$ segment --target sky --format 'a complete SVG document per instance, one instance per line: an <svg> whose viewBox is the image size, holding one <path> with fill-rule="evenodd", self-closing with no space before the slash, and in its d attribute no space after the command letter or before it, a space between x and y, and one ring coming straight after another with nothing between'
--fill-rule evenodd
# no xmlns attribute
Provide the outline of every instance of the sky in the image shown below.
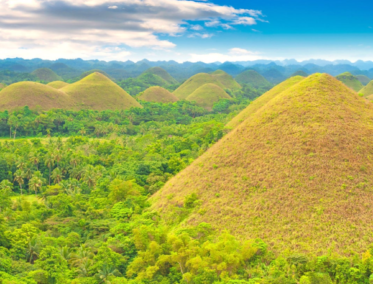
<svg viewBox="0 0 373 284"><path fill-rule="evenodd" d="M22 57L27 59L38 58L54 60L60 58L73 58L126 61L138 61L144 59L155 61L160 60L216 62L235 61L250 61L260 59L280 60L287 59L295 59L299 61L310 59L338 60L337 59L373 61L373 1L367 0L315 0L311 1L279 0L215 0L208 1L184 0L0 0L0 58Z"/></svg>

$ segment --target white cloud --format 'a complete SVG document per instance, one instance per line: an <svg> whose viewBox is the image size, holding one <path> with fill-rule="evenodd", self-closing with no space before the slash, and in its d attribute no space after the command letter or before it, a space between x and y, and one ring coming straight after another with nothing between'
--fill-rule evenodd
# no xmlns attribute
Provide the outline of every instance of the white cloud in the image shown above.
<svg viewBox="0 0 373 284"><path fill-rule="evenodd" d="M202 2L182 0L0 0L0 56L4 57L32 55L44 58L58 58L67 56L86 57L104 56L111 51L105 51L104 46L113 46L148 47L162 49L169 49L176 46L169 40L161 39L159 35L178 36L182 34L189 28L196 31L204 29L201 25L188 25L194 21L205 22L205 26L209 27L220 26L226 29L231 29L231 24L238 25L255 24L255 19L262 15L260 11L245 9L236 9L232 7L218 5L204 1ZM208 33L200 33L200 38L207 38L213 35ZM125 56L129 52L123 51L120 56Z"/></svg>
<svg viewBox="0 0 373 284"><path fill-rule="evenodd" d="M190 55L190 60L191 62L195 62L202 61L207 63L218 62L224 62L228 61L232 62L241 61L251 61L261 59L267 59L259 54L259 53L240 48L231 48L227 54L218 53L196 54L195 53L191 54Z"/></svg>
<svg viewBox="0 0 373 284"><path fill-rule="evenodd" d="M191 34L187 37L192 38L199 37L203 39L211 38L214 34L204 33L194 33L192 34Z"/></svg>

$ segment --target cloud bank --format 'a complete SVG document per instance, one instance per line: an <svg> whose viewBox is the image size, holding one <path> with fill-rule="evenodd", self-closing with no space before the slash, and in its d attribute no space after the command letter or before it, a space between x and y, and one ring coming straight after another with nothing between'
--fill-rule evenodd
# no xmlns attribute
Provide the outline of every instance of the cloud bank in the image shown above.
<svg viewBox="0 0 373 284"><path fill-rule="evenodd" d="M180 0L120 0L116 1L100 0L0 0L0 53L2 57L20 57L29 58L40 57L50 59L63 58L97 58L109 60L121 60L130 54L127 47L138 48L171 49L175 47L171 37L182 35L190 31L202 38L208 38L209 33L194 33L204 28L199 24L204 22L206 27L213 26L219 26L225 29L235 25L255 25L262 15L260 11L245 9L241 9L204 2Z"/></svg>

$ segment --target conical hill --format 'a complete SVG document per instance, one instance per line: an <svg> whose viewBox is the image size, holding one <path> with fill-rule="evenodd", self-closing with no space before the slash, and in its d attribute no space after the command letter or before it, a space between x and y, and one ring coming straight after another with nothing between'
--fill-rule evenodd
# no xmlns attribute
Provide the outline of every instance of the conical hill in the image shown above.
<svg viewBox="0 0 373 284"><path fill-rule="evenodd" d="M357 92L363 88L363 86L361 82L359 81L357 77L348 72L346 72L337 76L336 78L352 89Z"/></svg>
<svg viewBox="0 0 373 284"><path fill-rule="evenodd" d="M167 71L162 68L158 67L153 67L143 72L143 74L148 74L148 73L156 75L160 77L164 80L169 84L176 84L178 83L177 80L172 77Z"/></svg>
<svg viewBox="0 0 373 284"><path fill-rule="evenodd" d="M231 99L231 98L222 88L217 85L211 83L207 83L200 87L196 90L190 95L185 99L188 101L195 101L197 105L202 107L210 111L212 110L214 103L218 102L221 99Z"/></svg>
<svg viewBox="0 0 373 284"><path fill-rule="evenodd" d="M211 73L212 77L213 77L219 81L224 87L226 89L233 90L237 90L242 88L240 84L230 75L222 70L216 70L215 72Z"/></svg>
<svg viewBox="0 0 373 284"><path fill-rule="evenodd" d="M144 91L138 98L140 100L149 102L168 103L172 103L178 101L178 98L173 94L167 90L161 87L157 86L153 86Z"/></svg>
<svg viewBox="0 0 373 284"><path fill-rule="evenodd" d="M285 90L289 88L298 83L305 78L301 76L296 76L290 78L276 86L255 100L245 109L232 119L226 126L228 128L234 128L247 118L254 114L254 113L267 104L267 103Z"/></svg>
<svg viewBox="0 0 373 284"><path fill-rule="evenodd" d="M98 72L94 72L76 83L63 87L61 90L70 96L75 103L75 109L114 110L128 109L132 107L142 107L138 102L120 87L104 75Z"/></svg>
<svg viewBox="0 0 373 284"><path fill-rule="evenodd" d="M54 81L47 84L47 85L56 89L60 89L70 84L67 83L62 81Z"/></svg>
<svg viewBox="0 0 373 284"><path fill-rule="evenodd" d="M370 99L373 99L373 98L369 97L369 96L373 95L373 81L370 81L367 85L360 90L359 93L362 94Z"/></svg>
<svg viewBox="0 0 373 284"><path fill-rule="evenodd" d="M54 71L48 68L41 68L34 70L31 74L36 76L40 79L39 80L46 82L50 82L54 81L61 80L61 77L57 75Z"/></svg>
<svg viewBox="0 0 373 284"><path fill-rule="evenodd" d="M355 77L361 82L363 86L366 86L371 80L370 78L364 75L356 75Z"/></svg>
<svg viewBox="0 0 373 284"><path fill-rule="evenodd" d="M371 156L373 152L373 105L330 75L324 74L314 74L278 95L218 142L188 167L172 179L158 192L152 198L153 208L159 210L166 220L174 221L180 220L180 207L184 206L185 198L194 192L200 200L183 221L182 226L194 225L203 222L210 223L217 231L228 230L241 239L250 239L261 238L275 250L316 254L331 252L346 255L363 252L373 241L371 216L373 215L373 160Z"/></svg>
<svg viewBox="0 0 373 284"><path fill-rule="evenodd" d="M241 84L246 84L251 86L256 89L270 89L273 85L268 81L260 74L254 70L247 70L237 75L236 80L238 82Z"/></svg>
<svg viewBox="0 0 373 284"><path fill-rule="evenodd" d="M21 108L27 106L31 109L39 108L43 110L47 110L55 108L61 108L68 109L72 106L72 102L70 98L63 92L52 87L42 84L34 82L20 82L8 86L0 91L0 110L13 110Z"/></svg>

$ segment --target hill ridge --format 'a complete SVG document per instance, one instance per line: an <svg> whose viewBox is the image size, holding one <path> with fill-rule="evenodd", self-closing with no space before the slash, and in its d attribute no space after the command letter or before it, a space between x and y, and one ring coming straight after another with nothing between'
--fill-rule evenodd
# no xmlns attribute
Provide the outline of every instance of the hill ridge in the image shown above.
<svg viewBox="0 0 373 284"><path fill-rule="evenodd" d="M167 90L162 87L158 86L154 86L145 90L138 98L140 100L151 102L168 103L170 103L178 101L178 98L173 94Z"/></svg>

